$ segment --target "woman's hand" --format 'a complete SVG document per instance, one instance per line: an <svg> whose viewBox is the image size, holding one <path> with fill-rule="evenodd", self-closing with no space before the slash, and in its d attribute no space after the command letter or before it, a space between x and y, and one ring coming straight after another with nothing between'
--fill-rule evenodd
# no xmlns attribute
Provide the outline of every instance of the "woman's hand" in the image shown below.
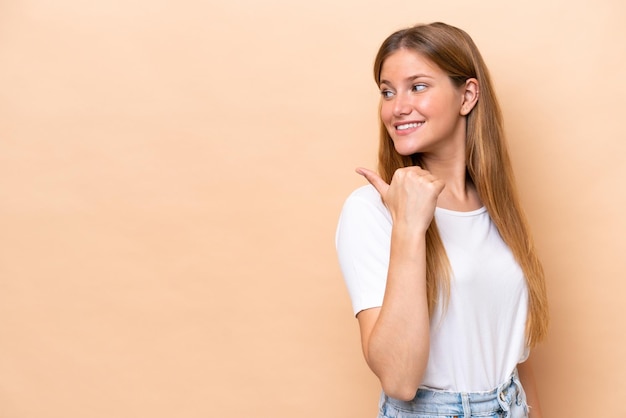
<svg viewBox="0 0 626 418"><path fill-rule="evenodd" d="M364 176L378 191L384 203L390 211L394 224L402 224L413 230L425 232L432 220L438 197L445 187L445 183L434 176L428 171L416 166L400 168L395 172L389 185L375 172L364 168L357 168L356 172Z"/></svg>

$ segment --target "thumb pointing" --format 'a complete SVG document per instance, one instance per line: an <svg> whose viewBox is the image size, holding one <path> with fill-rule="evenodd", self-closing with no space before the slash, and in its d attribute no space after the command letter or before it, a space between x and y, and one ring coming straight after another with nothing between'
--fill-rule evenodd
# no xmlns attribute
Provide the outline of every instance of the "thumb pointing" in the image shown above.
<svg viewBox="0 0 626 418"><path fill-rule="evenodd" d="M366 179L379 193L383 199L386 194L388 189L389 189L389 185L375 172L371 170L364 168L359 167L355 171L359 174L366 178Z"/></svg>

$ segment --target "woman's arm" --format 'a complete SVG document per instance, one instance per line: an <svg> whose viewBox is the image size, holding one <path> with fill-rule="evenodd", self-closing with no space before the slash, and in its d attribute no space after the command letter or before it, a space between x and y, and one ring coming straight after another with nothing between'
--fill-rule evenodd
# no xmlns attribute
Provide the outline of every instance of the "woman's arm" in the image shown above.
<svg viewBox="0 0 626 418"><path fill-rule="evenodd" d="M526 394L529 409L529 418L542 418L542 413L537 390L531 356L524 362L517 365L520 380Z"/></svg>
<svg viewBox="0 0 626 418"><path fill-rule="evenodd" d="M382 307L363 310L357 316L360 328L363 352L369 366L379 379L385 393L394 398L405 400L413 399L422 379L429 353L429 319L425 279L425 241L423 237L413 240L397 236L402 234L392 230L392 245L386 289Z"/></svg>
<svg viewBox="0 0 626 418"><path fill-rule="evenodd" d="M425 233L432 220L437 198L444 186L442 182L418 167L397 170L390 186L370 170L359 170L379 192L393 218L389 266L384 299L381 307L364 310L357 315L360 327L363 353L369 366L379 379L386 394L394 398L405 400L413 399L421 382L427 363L429 351L429 317L426 286L426 250Z"/></svg>

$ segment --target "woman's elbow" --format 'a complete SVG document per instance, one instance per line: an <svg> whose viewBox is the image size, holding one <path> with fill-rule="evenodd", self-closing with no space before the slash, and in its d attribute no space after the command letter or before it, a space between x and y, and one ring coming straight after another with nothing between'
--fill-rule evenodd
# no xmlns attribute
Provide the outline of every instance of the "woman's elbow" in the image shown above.
<svg viewBox="0 0 626 418"><path fill-rule="evenodd" d="M407 402L412 400L415 398L419 385L410 383L397 383L391 384L381 381L382 391L388 396L392 398Z"/></svg>

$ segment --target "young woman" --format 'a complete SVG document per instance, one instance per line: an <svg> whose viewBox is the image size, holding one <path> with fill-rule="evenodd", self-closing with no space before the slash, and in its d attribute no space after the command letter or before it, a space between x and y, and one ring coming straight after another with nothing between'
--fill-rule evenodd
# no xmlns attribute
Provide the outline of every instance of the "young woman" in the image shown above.
<svg viewBox="0 0 626 418"><path fill-rule="evenodd" d="M537 257L519 201L503 133L501 114L488 71L476 46L466 32L440 22L397 31L384 40L375 59L374 76L381 92L379 174L363 167L356 170L371 183L354 191L344 204L337 231L336 244L342 271L360 327L362 348L367 363L382 384L379 417L541 417L529 352L547 334L548 312L543 271Z"/></svg>

